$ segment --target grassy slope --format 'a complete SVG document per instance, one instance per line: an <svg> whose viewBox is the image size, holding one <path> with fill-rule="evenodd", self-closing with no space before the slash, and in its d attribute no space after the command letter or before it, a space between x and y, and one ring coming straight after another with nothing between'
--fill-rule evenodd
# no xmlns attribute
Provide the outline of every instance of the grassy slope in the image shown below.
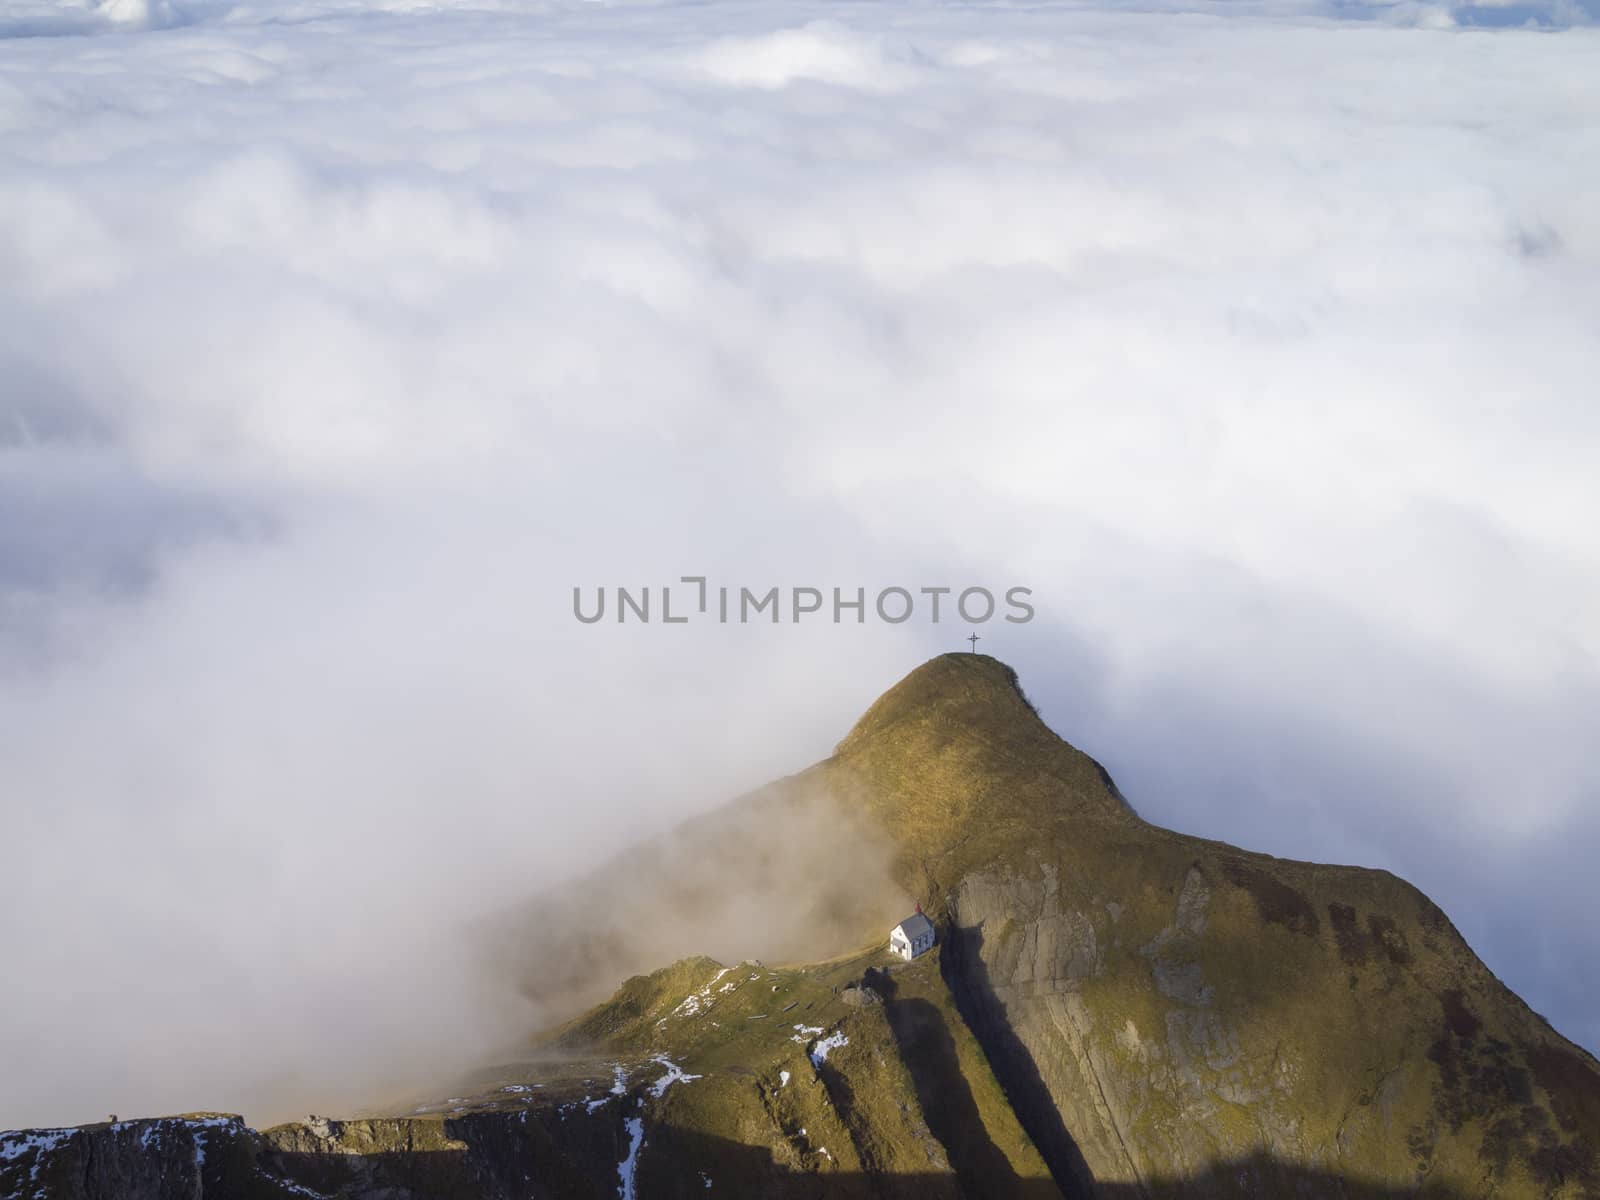
<svg viewBox="0 0 1600 1200"><path fill-rule="evenodd" d="M534 1040L526 1059L484 1072L452 1099L428 1106L429 1116L354 1123L341 1129L341 1138L384 1136L397 1146L415 1129L474 1119L530 1117L549 1132L558 1157L604 1193L626 1153L626 1120L643 1117L645 1134L636 1165L639 1192L652 1198L707 1194L783 1197L1008 1197L1025 1181L1036 1200L1060 1200L1042 1159L1017 1120L976 1039L964 1025L941 976L938 951L907 965L873 946L818 964L774 968L753 961L726 968L707 958L687 959L625 982L610 999ZM887 1003L851 1004L844 993L867 978ZM299 1124L266 1133L277 1144L294 1147L307 1136ZM816 1065L810 1054L825 1039L843 1039ZM693 1077L662 1085L677 1070Z"/></svg>
<svg viewBox="0 0 1600 1200"><path fill-rule="evenodd" d="M1137 819L1098 765L1056 737L1031 711L1007 667L981 655L947 655L921 667L869 709L827 765L836 783L898 835L897 880L931 908L967 927L965 964L976 996L1023 1033L1032 1057L1048 1077L1064 1058L1080 1062L1055 1074L1052 1100L1078 1128L1106 1127L1096 1178L1139 1180L1195 1173L1203 1163L1269 1151L1291 1163L1331 1166L1409 1186L1419 1181L1464 1194L1600 1195L1600 1073L1593 1059L1557 1035L1487 971L1436 906L1413 887L1384 872L1286 861L1163 830ZM1206 898L1201 929L1182 928L1177 903L1192 872ZM1028 938L1054 940L1054 961L1029 962ZM1108 1113L1084 1097L1106 1091ZM1075 940L1074 959L1058 943Z"/></svg>
<svg viewBox="0 0 1600 1200"><path fill-rule="evenodd" d="M795 1172L831 1176L833 1188L853 1186L852 1177L919 1179L915 1191L975 1196L1012 1194L998 1185L1018 1179L1046 1181L1048 1170L1017 1121L976 1040L963 1024L940 974L937 951L913 964L900 964L879 948L816 965L780 969L749 962L727 970L705 959L688 960L626 982L613 997L540 1041L543 1052L588 1053L651 1079L663 1074L662 1057L700 1079L671 1086L647 1108L651 1132L642 1161L643 1179L701 1170L713 1179L751 1176L750 1161L765 1163L764 1188L778 1175ZM850 1006L841 994L869 973L889 1003ZM848 1039L814 1069L807 1049L835 1033Z"/></svg>

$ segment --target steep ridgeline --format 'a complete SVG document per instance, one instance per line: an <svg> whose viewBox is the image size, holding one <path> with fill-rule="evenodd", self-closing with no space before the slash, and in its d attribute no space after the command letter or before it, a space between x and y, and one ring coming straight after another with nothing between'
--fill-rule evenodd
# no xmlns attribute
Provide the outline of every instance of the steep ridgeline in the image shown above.
<svg viewBox="0 0 1600 1200"><path fill-rule="evenodd" d="M901 838L895 871L905 887L938 906L946 928L945 973L1023 1122L1064 1186L1105 1194L1274 1197L1287 1195L1600 1196L1600 1065L1549 1027L1485 968L1441 911L1416 889L1386 872L1285 861L1170 832L1138 820L1099 766L1055 737L1037 718L1004 665L978 655L949 655L926 664L878 701L840 746L828 769Z"/></svg>
<svg viewBox="0 0 1600 1200"><path fill-rule="evenodd" d="M159 1200L276 1197L370 1200L731 1197L1022 1200L1197 1198L1600 1197L1600 1064L1549 1028L1483 966L1440 910L1415 889L1385 872L1284 861L1160 829L1139 819L1098 764L1051 733L1025 701L1009 668L981 655L948 655L925 664L877 701L827 761L629 853L565 897L544 897L502 923L495 941L526 989L568 1005L626 964L675 956L691 938L812 964L780 967L692 958L631 978L607 1001L529 1043L526 1054L456 1085L449 1098L354 1122L315 1120L254 1132L234 1118L200 1116L0 1135L0 1200ZM941 946L909 965L890 958L881 938L916 897L939 924Z"/></svg>

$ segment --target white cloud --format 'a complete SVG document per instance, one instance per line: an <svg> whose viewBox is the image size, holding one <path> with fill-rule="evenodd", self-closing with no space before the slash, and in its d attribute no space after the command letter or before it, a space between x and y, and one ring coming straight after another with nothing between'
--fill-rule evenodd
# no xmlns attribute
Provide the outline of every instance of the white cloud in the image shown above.
<svg viewBox="0 0 1600 1200"><path fill-rule="evenodd" d="M427 1026L482 1029L439 1055L472 1054L522 1020L437 963L456 923L615 842L821 755L875 692L965 628L586 628L569 617L572 584L660 583L699 570L738 585L1031 584L1040 621L988 632L1063 733L1103 757L1147 816L1275 852L1366 861L1404 872L1445 904L1494 967L1570 1034L1600 1044L1585 992L1600 971L1600 939L1584 922L1600 774L1587 751L1600 655L1596 377L1600 268L1593 31L1393 30L1461 10L1220 3L1173 12L1053 6L191 3L142 10L0 6L0 754L8 766L0 865L0 952L22 985L0 1037L0 1124L55 1122L148 1108L281 1107L366 1084ZM1583 11L1549 7L1545 24L1582 24Z"/></svg>
<svg viewBox="0 0 1600 1200"><path fill-rule="evenodd" d="M781 88L799 81L812 81L869 91L897 91L917 83L915 49L905 43L898 43L880 34L865 34L830 20L815 20L798 27L753 35L716 37L693 55L691 61L718 82L740 86Z"/></svg>

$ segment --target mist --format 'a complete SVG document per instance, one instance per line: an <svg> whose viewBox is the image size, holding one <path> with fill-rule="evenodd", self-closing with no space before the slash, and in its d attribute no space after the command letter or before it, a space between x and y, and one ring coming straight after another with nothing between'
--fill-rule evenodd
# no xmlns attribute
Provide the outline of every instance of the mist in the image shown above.
<svg viewBox="0 0 1600 1200"><path fill-rule="evenodd" d="M1262 851L1390 868L1432 895L1495 971L1568 1036L1600 1050L1593 881L1600 775L1590 744L1600 698L1599 410L1600 100L1590 82L1600 42L1590 7L1381 4L934 5L221 2L0 5L0 1125L21 1127L210 1108L266 1119L342 1108L474 1064L554 1012L468 934L650 838L825 756L874 697L932 653L966 648L960 623L579 624L572 588L660 586L694 574L736 587L1030 586L1038 618L978 629L1060 733L1104 762L1145 818ZM670 913L648 941L663 953L746 954L739 903L791 930L804 900L741 884L703 925Z"/></svg>
<svg viewBox="0 0 1600 1200"><path fill-rule="evenodd" d="M503 912L473 931L489 972L520 992L545 1028L611 994L621 980L684 958L703 955L731 964L754 959L774 965L814 963L877 943L916 903L893 879L894 847L887 833L815 774L808 772L779 781L623 851L594 871Z"/></svg>

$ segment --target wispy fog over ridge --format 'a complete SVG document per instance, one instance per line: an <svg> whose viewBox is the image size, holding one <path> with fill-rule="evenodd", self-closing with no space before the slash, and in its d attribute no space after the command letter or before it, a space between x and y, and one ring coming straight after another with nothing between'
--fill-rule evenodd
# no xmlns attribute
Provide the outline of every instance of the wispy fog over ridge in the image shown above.
<svg viewBox="0 0 1600 1200"><path fill-rule="evenodd" d="M1274 853L1387 867L1427 890L1498 973L1569 1036L1600 1050L1596 718L1600 711L1600 337L1600 41L1593 3L707 4L117 0L101 5L0 1L0 1113L0 1127L213 1107L265 1118L359 1102L376 1088L451 1068L518 1033L531 1013L477 975L457 931L646 833L823 756L876 694L929 654L966 647L964 623L582 624L571 591L709 576L737 586L1032 588L1034 621L979 629L1056 730L1101 759L1147 818Z"/></svg>

